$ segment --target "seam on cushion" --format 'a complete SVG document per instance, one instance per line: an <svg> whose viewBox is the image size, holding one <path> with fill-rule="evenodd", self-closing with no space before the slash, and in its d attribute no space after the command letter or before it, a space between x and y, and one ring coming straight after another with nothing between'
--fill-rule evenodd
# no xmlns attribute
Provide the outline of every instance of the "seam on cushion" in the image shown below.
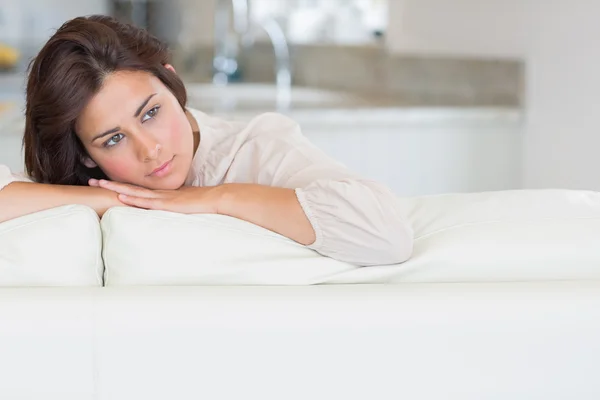
<svg viewBox="0 0 600 400"><path fill-rule="evenodd" d="M530 222L541 222L556 221L579 220L600 220L600 217L588 217L566 218L558 218L550 217L552 218L532 219L524 219L517 221L491 220L478 222L466 223L450 227L442 228L436 231L425 234L414 239L415 242L422 239L444 232L463 228L473 226L500 223Z"/></svg>
<svg viewBox="0 0 600 400"><path fill-rule="evenodd" d="M112 233L111 230L111 224L107 222L107 223L103 224L103 221L110 219L111 215L115 213L114 209L108 209L104 214L100 222L100 227L102 235L102 250L101 257L103 261L104 266L103 277L103 282L102 286L105 287L107 280L108 269L107 265L108 265L107 261L105 257L105 250L109 247L105 247L105 243L108 243ZM103 225L107 227L103 230Z"/></svg>
<svg viewBox="0 0 600 400"><path fill-rule="evenodd" d="M88 213L93 215L93 219L97 222L97 227L92 230L94 231L95 243L100 245L95 247L97 247L95 258L95 273L98 269L100 263L102 267L102 272L100 276L96 276L97 282L100 286L104 286L103 281L104 269L104 262L102 256L103 243L102 240L102 231L100 225L100 219L95 211L91 209L87 209Z"/></svg>
<svg viewBox="0 0 600 400"><path fill-rule="evenodd" d="M274 232L255 224L233 217L228 217L240 220L272 233L268 234L252 232L248 232L240 229L234 228L218 222L211 221L210 225L214 227L218 227L232 232L236 232L252 236L269 238L283 242L292 243L298 246L305 247L300 244L280 234ZM164 217L155 215L145 215L136 212L135 214L129 214L143 218L152 218L158 220L164 220L175 221L179 223L191 224L195 224L198 222L187 219L186 215L178 214L181 218ZM198 215L202 215L200 214L188 214L189 216ZM203 227L207 227L209 225L204 224Z"/></svg>
<svg viewBox="0 0 600 400"><path fill-rule="evenodd" d="M98 269L99 264L102 264L102 271L104 271L104 264L101 256L102 246L102 234L100 226L100 221L96 212L90 208L84 207L85 213L90 215L97 225L97 229L91 228L90 230L94 238L94 243L100 243L100 246L96 246L97 248L95 253L94 264L94 272L96 273ZM100 286L103 286L103 280L102 276L98 277L99 276L95 275L96 281ZM73 214L78 210L74 210L69 214Z"/></svg>
<svg viewBox="0 0 600 400"><path fill-rule="evenodd" d="M298 200L304 212L312 226L315 232L315 240L311 245L305 246L312 249L316 249L321 247L323 243L323 236L321 228L317 218L309 205L304 190L298 187L295 191Z"/></svg>

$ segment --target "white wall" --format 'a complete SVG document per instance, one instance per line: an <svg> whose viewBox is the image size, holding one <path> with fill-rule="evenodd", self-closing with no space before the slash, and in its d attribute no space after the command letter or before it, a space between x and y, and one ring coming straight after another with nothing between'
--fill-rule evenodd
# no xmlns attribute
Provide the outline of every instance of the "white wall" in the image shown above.
<svg viewBox="0 0 600 400"><path fill-rule="evenodd" d="M180 35L181 40L180 43L184 48L189 48L193 46L212 46L214 41L214 26L215 0L178 0L179 4L182 9L182 31Z"/></svg>
<svg viewBox="0 0 600 400"><path fill-rule="evenodd" d="M600 25L597 20L600 13L600 2L583 0L574 1L560 0L549 2L530 0L530 35L527 80L528 89L527 100L528 117L524 151L525 167L523 184L527 187L558 187L600 190L600 47L597 42L600 37Z"/></svg>
<svg viewBox="0 0 600 400"><path fill-rule="evenodd" d="M505 57L513 58L523 56L526 51L523 39L526 28L524 21L524 4L528 0L388 0L388 16L387 47L394 53L408 53L446 55Z"/></svg>
<svg viewBox="0 0 600 400"><path fill-rule="evenodd" d="M0 0L0 40L13 44L38 45L44 43L62 23L71 18L91 14L106 14L108 10L108 2L104 0L54 0L50 2L35 0Z"/></svg>
<svg viewBox="0 0 600 400"><path fill-rule="evenodd" d="M389 0L390 22L388 36L388 47L394 53L415 53L431 55L514 57L522 57L526 63L526 119L524 132L522 186L528 188L542 188L553 187L600 190L600 46L596 43L600 35L600 2L583 0L552 0Z"/></svg>

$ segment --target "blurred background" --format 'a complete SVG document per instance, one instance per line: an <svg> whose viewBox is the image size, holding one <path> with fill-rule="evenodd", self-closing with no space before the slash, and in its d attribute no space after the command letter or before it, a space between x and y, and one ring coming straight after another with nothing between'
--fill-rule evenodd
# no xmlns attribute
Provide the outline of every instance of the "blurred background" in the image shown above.
<svg viewBox="0 0 600 400"><path fill-rule="evenodd" d="M107 14L141 26L171 45L174 65L189 89L190 107L229 118L247 119L266 110L286 113L299 122L306 136L325 151L364 175L387 183L398 195L411 195L527 188L571 188L600 190L599 167L600 125L595 108L600 57L592 42L600 30L593 17L600 12L599 1L479 0L45 0L0 1L0 134L3 144L18 145L22 131L23 93L26 65L53 32L66 20L80 15ZM21 159L17 156L0 162L22 169Z"/></svg>

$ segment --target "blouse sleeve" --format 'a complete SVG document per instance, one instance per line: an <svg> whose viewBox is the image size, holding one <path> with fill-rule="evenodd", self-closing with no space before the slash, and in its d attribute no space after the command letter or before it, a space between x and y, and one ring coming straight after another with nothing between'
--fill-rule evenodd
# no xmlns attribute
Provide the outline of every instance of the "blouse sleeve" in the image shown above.
<svg viewBox="0 0 600 400"><path fill-rule="evenodd" d="M256 169L260 175L259 183L295 189L296 195L316 234L316 240L308 247L326 256L361 266L397 264L410 258L413 246L413 232L404 215L399 199L384 185L361 177L327 155L303 136L297 123L287 117L277 114L270 114L254 125L252 140L253 151L259 164Z"/></svg>
<svg viewBox="0 0 600 400"><path fill-rule="evenodd" d="M16 181L25 182L30 182L32 181L25 176L11 173L10 169L4 165L0 165L0 191L9 184Z"/></svg>

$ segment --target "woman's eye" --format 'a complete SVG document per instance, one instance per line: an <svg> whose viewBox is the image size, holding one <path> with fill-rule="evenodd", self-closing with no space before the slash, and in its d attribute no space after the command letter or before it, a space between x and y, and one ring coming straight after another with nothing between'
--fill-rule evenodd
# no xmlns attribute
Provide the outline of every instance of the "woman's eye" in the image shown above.
<svg viewBox="0 0 600 400"><path fill-rule="evenodd" d="M142 119L142 122L144 122L155 117L158 113L160 106L156 106L151 109L147 111Z"/></svg>
<svg viewBox="0 0 600 400"><path fill-rule="evenodd" d="M122 140L123 136L124 135L120 133L113 136L107 141L104 144L105 147L111 147L115 145Z"/></svg>

